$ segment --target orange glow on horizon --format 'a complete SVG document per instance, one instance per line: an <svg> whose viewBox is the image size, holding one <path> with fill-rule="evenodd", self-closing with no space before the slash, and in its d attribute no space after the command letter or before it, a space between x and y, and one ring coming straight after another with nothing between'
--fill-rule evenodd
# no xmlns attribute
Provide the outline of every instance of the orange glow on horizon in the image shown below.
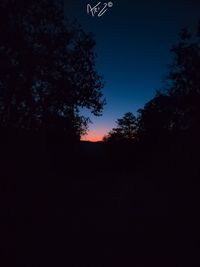
<svg viewBox="0 0 200 267"><path fill-rule="evenodd" d="M98 135L87 135L80 138L82 139L80 140L84 141L97 142L102 141L103 137L104 136Z"/></svg>
<svg viewBox="0 0 200 267"><path fill-rule="evenodd" d="M103 141L103 137L107 134L109 130L109 126L101 125L91 125L90 129L89 130L87 135L81 137L81 140L84 141L96 142Z"/></svg>
<svg viewBox="0 0 200 267"><path fill-rule="evenodd" d="M108 131L109 130L104 127L94 128L96 127L92 128L91 126L91 129L89 131L87 135L81 137L81 140L84 141L97 142L102 141L104 136L107 134Z"/></svg>

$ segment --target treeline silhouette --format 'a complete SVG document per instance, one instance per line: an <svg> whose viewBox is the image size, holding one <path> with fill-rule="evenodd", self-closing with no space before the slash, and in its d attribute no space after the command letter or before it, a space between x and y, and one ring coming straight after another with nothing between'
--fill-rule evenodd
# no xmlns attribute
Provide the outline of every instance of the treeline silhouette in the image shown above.
<svg viewBox="0 0 200 267"><path fill-rule="evenodd" d="M71 183L73 176L74 184L78 176L81 160L78 155L80 138L87 130L89 118L82 116L80 112L82 108L87 108L96 116L100 115L105 102L102 92L103 80L96 70L94 49L95 41L91 33L87 33L77 24L65 19L64 8L64 1L44 0L1 0L0 5L0 190L1 202L0 206L1 214L1 242L0 246L2 253L1 266L44 266L53 264L57 267L64 259L59 250L64 250L64 239L55 237L59 228L61 233L68 240L67 233L71 226L69 222L72 218L71 210L75 209L75 204L70 207L68 203L74 200ZM64 206L66 211L62 221L57 216L54 211Z"/></svg>
<svg viewBox="0 0 200 267"><path fill-rule="evenodd" d="M102 77L95 71L95 55L93 50L95 43L94 39L91 34L84 32L79 26L66 21L64 17L64 5L63 1L42 0L43 1L3 1L0 2L1 35L0 62L1 66L0 89L0 127L3 129L8 129L12 132L19 129L35 132L45 132L48 134L64 135L70 139L80 139L80 136L85 133L89 119L80 115L80 109L84 107L89 109L96 115L100 115L104 104L104 101L101 90L103 86Z"/></svg>
<svg viewBox="0 0 200 267"><path fill-rule="evenodd" d="M199 74L200 70L200 26L195 33L190 32L186 29L181 30L179 42L172 47L171 51L173 55L173 62L169 67L169 71L165 81L165 88L157 91L155 97L145 104L144 108L139 110L137 118L130 112L125 114L123 118L117 120L117 127L110 131L103 139L109 148L113 147L121 149L122 159L126 158L130 165L134 155L145 161L159 170L168 169L179 172L177 179L187 170L187 176L189 175L198 177L199 170L198 163L198 153L200 146L200 78ZM123 150L125 143L127 147L127 154ZM114 154L119 156L120 154L115 151Z"/></svg>
<svg viewBox="0 0 200 267"><path fill-rule="evenodd" d="M82 30L80 26L65 19L63 1L45 0L1 0L0 5L0 135L1 217L4 231L1 236L2 247L6 260L6 266L150 266L180 266L190 266L197 260L200 221L197 216L199 205L199 168L198 157L200 146L199 136L200 128L200 26L194 35L184 28L181 32L179 41L172 49L174 63L170 66L165 89L161 90L134 116L130 111L117 121L117 125L100 143L81 142L80 137L86 133L90 119L81 115L81 108L87 108L96 116L101 115L105 102L102 91L104 85L102 76L96 71L94 50L95 40L93 36ZM187 260L183 256L187 252ZM187 219L181 219L185 215Z"/></svg>

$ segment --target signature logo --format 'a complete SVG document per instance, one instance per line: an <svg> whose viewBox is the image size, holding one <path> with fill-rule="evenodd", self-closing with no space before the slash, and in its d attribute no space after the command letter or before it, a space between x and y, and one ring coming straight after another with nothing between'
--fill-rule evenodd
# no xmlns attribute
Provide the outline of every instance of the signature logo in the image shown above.
<svg viewBox="0 0 200 267"><path fill-rule="evenodd" d="M109 9L109 8L113 7L113 2L104 3L100 2L98 3L93 7L89 4L87 4L87 14L91 14L93 17L97 15L99 17L100 17L106 13Z"/></svg>

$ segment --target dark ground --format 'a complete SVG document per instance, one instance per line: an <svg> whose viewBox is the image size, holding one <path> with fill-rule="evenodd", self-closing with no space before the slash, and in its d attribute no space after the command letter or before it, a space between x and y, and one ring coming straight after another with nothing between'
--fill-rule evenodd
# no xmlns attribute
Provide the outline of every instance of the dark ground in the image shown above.
<svg viewBox="0 0 200 267"><path fill-rule="evenodd" d="M181 173L155 168L151 165L138 165L130 160L126 164L132 167L119 166L119 161L110 158L102 144L81 143L81 149L69 151L64 147L57 146L38 148L25 146L19 150L19 145L8 149L3 145L1 152L1 198L1 246L5 262L2 266L98 266L199 266L200 245L199 214L199 185L192 182Z"/></svg>

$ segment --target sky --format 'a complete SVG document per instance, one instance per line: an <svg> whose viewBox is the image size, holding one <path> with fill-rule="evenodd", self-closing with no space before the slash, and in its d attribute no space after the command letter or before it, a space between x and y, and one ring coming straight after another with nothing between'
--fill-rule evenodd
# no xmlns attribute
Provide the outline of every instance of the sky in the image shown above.
<svg viewBox="0 0 200 267"><path fill-rule="evenodd" d="M200 18L200 0L140 0L136 1L126 0L98 1L90 0L65 0L65 12L66 16L72 19L76 19L85 31L91 32L95 35L96 43L95 53L97 54L96 65L97 72L103 75L105 84L103 91L107 103L104 108L102 117L96 117L92 115L86 110L82 113L89 116L93 122L90 126L88 135L82 138L83 140L96 141L100 141L115 125L116 120L124 115L125 113L130 111L137 115L137 110L141 108L155 95L155 91L164 87L163 81L167 74L168 69L167 65L172 63L172 57L170 53L170 48L178 41L178 34L183 27L195 28ZM92 8L99 3L97 7L102 8L92 16L91 8L87 14L88 3ZM107 11L99 18L98 14L104 6L105 2Z"/></svg>

